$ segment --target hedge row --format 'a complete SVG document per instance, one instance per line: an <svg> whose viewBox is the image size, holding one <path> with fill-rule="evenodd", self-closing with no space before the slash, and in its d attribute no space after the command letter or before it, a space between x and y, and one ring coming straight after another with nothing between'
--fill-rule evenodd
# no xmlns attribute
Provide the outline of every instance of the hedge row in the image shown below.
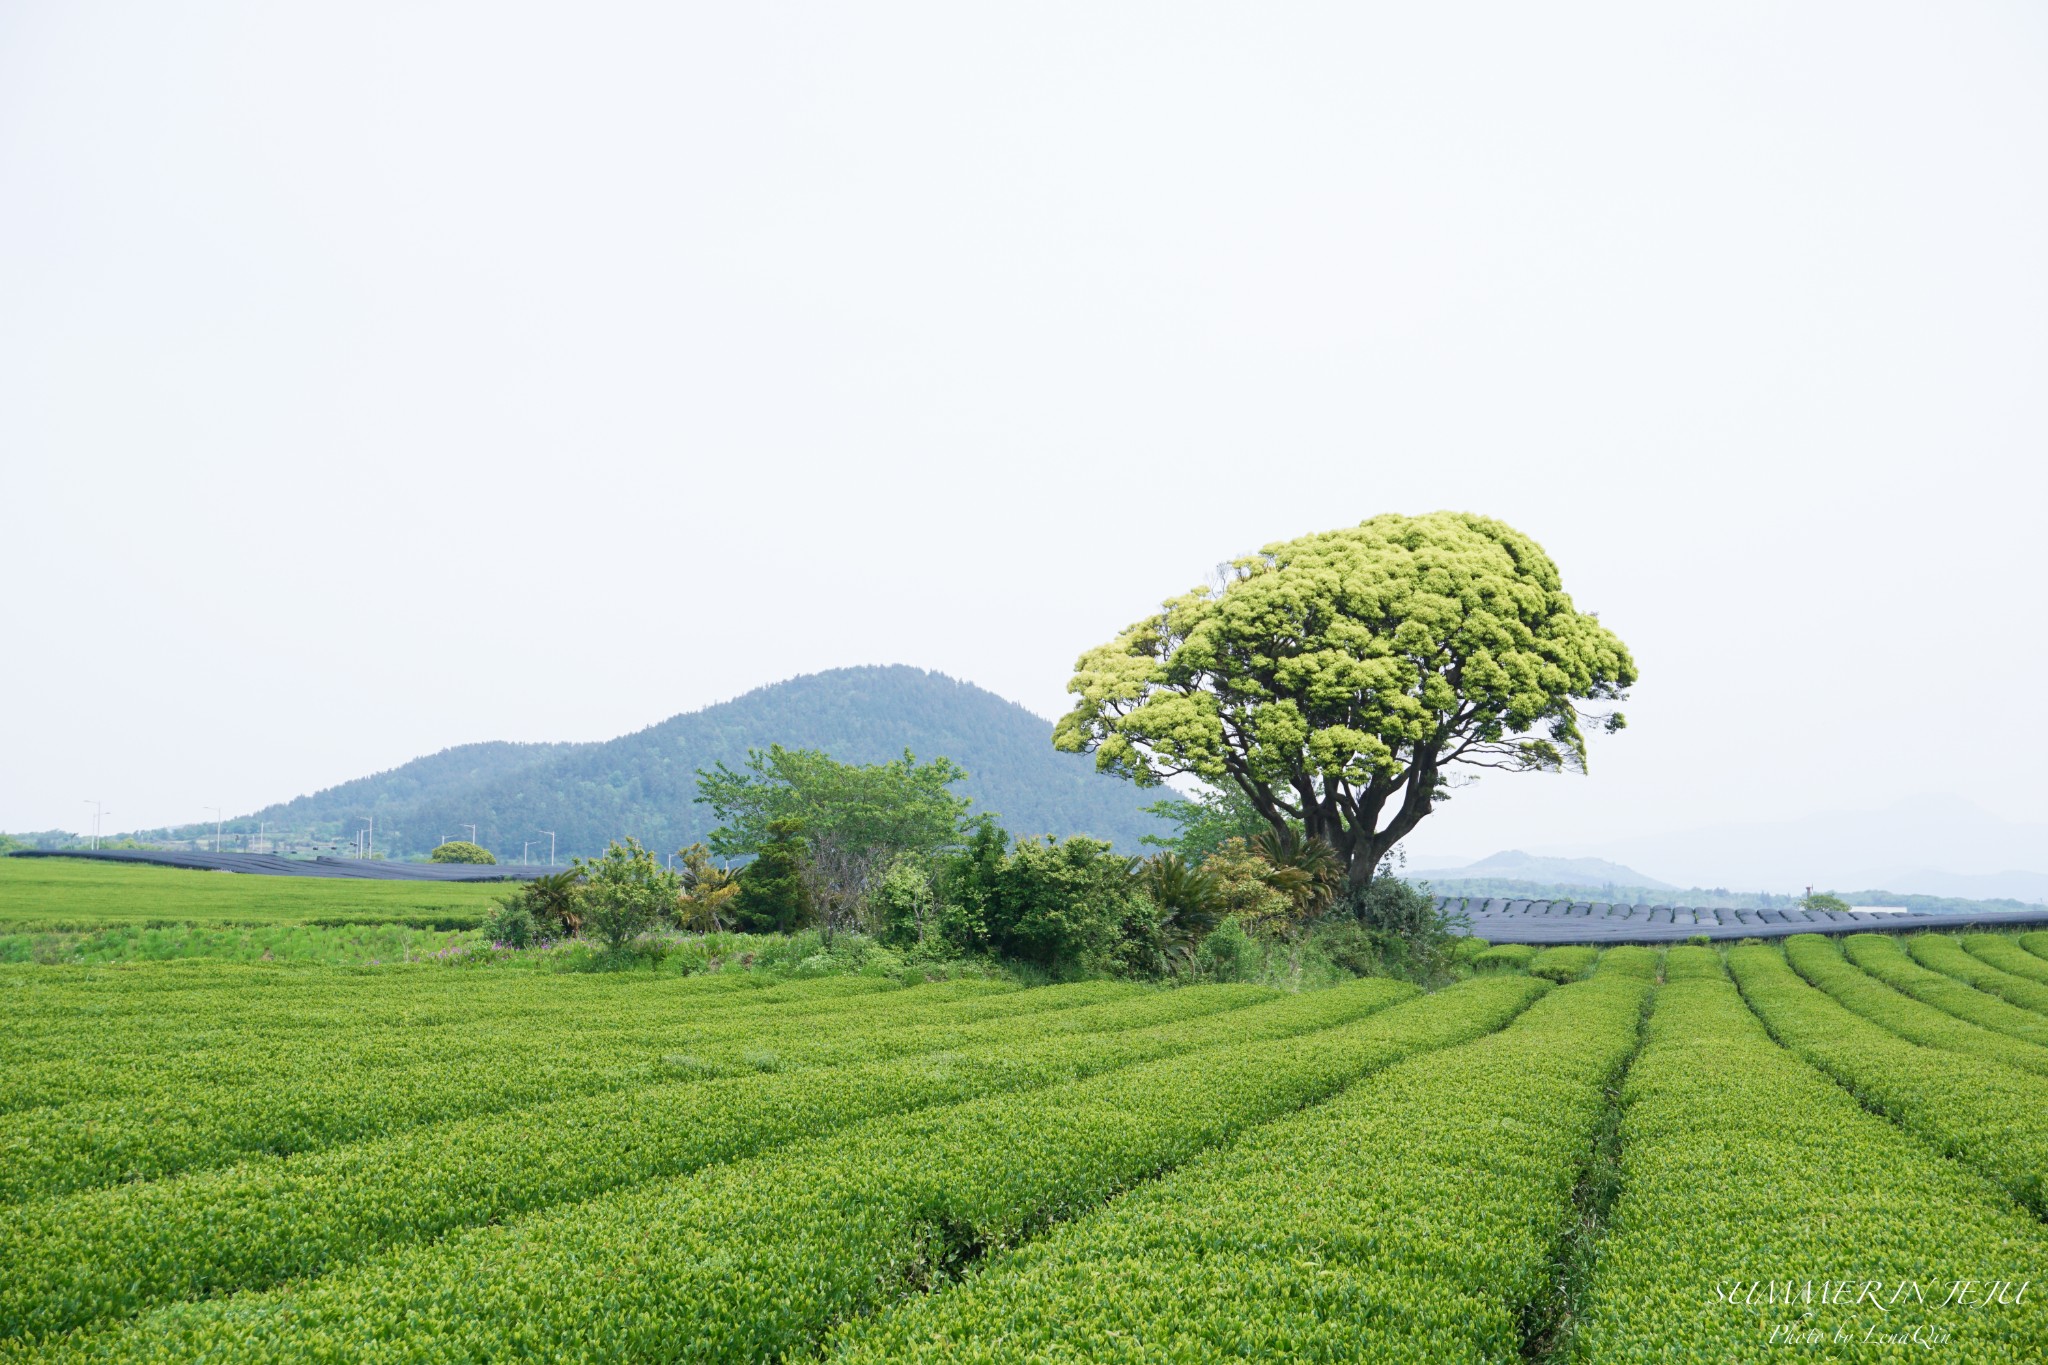
<svg viewBox="0 0 2048 1365"><path fill-rule="evenodd" d="M2008 973L2048 985L2048 961L2029 952L2011 935L1991 933L1965 934L1961 940L1966 950L1986 963Z"/></svg>
<svg viewBox="0 0 2048 1365"><path fill-rule="evenodd" d="M495 1227L405 1249L293 1290L174 1307L60 1343L48 1359L298 1361L312 1359L411 1361L542 1359L753 1362L811 1353L832 1325L939 1280L980 1254L1010 1245L1267 1120L1327 1097L1372 1069L1497 1030L1547 988L1526 977L1475 980L1335 1029L1139 1065L1075 1083L884 1119L680 1179L655 1181Z"/></svg>
<svg viewBox="0 0 2048 1365"><path fill-rule="evenodd" d="M1860 1017L1796 976L1776 947L1760 945L1734 948L1728 962L1747 1001L1777 1041L1833 1077L1866 1105L1993 1180L2038 1215L2048 1216L2048 1130L2040 1121L2048 1111L2048 1079L1983 1058L1917 1046Z"/></svg>
<svg viewBox="0 0 2048 1365"><path fill-rule="evenodd" d="M857 977L801 982L749 992L670 992L638 980L639 990L549 990L561 979L500 972L518 982L520 989L479 991L476 1001L384 987L417 972L348 980L351 990L337 995L324 975L307 972L300 992L264 991L247 1000L211 991L143 994L151 1009L129 1013L128 983L118 978L99 984L90 996L110 1013L73 1016L38 1035L28 1056L0 1069L0 1112L112 1099L170 1086L262 1084L297 1074L322 1074L340 1066L367 1067L401 1064L406 1058L470 1056L486 1049L502 1056L507 1038L525 1035L558 1041L614 1034L637 1026L772 1009L824 1013L858 1006L870 996L902 990L896 982ZM999 999L1015 989L978 981L959 981L917 988L922 999ZM443 978L487 975L438 971Z"/></svg>
<svg viewBox="0 0 2048 1365"><path fill-rule="evenodd" d="M1848 958L1889 986L1961 1019L2034 1043L2048 1045L2048 1019L2028 1012L1924 966L1909 956L1894 937L1872 934L1854 934L1842 941Z"/></svg>
<svg viewBox="0 0 2048 1365"><path fill-rule="evenodd" d="M416 1130L393 1139L28 1205L0 1229L0 1262L20 1269L0 1284L0 1337L52 1332L173 1300L257 1287L319 1274L384 1249L725 1161L882 1114L950 1103L981 1094L1068 1080L1140 1061L1254 1037L1281 1037L1351 1021L1415 995L1414 987L1370 980L1218 1013L1260 997L1242 987L1194 987L1060 1014L1011 1022L974 1048L929 1056L567 1100L519 1112Z"/></svg>
<svg viewBox="0 0 2048 1365"><path fill-rule="evenodd" d="M1670 947L1664 955L1663 974L1666 982L1699 979L1724 980L1726 975L1720 953L1712 947L1680 944Z"/></svg>
<svg viewBox="0 0 2048 1365"><path fill-rule="evenodd" d="M1967 951L1958 939L1944 935L1920 935L1907 940L1907 950L1923 966L1964 982L1979 990L1996 996L2013 1005L2043 1016L2042 1023L2048 1025L2048 986L1996 967Z"/></svg>
<svg viewBox="0 0 2048 1365"><path fill-rule="evenodd" d="M1686 979L1661 989L1643 1047L1624 1084L1620 1152L1621 1184L1573 1338L1573 1358L1588 1362L1643 1360L1728 1361L1768 1359L2038 1361L2048 1337L2048 1299L2030 1290L2019 1305L1941 1308L1956 1280L2025 1280L2040 1270L2040 1228L1986 1181L1931 1153L1771 1041L1731 986L1720 980ZM1879 1283L1890 1305L1815 1302L1818 1285L1846 1280ZM1915 1326L1950 1337L1934 1350L1870 1339L1870 1334L1910 1333ZM1928 1301L1914 1304L1902 1283L1918 1285Z"/></svg>
<svg viewBox="0 0 2048 1365"><path fill-rule="evenodd" d="M1537 954L1538 950L1534 945L1520 944L1500 944L1488 948L1474 955L1471 961L1476 971L1522 970Z"/></svg>
<svg viewBox="0 0 2048 1365"><path fill-rule="evenodd" d="M624 1091L664 1079L695 1078L883 1055L892 1047L932 1049L956 1045L950 1035L895 1039L889 1031L965 1016L956 1029L975 1029L976 1004L919 988L885 993L854 1008L758 1010L603 1020L584 1028L501 1032L495 1046L464 1052L425 1036L413 1039L404 1063L357 1067L338 1055L325 1071L287 1073L266 1084L192 1084L168 1071L160 1084L122 1097L0 1115L0 1201L10 1202L225 1165L250 1157L316 1151L335 1144L390 1135L419 1125L503 1112L569 1095ZM1004 1005L1061 1008L1069 997L1056 990L1004 997Z"/></svg>
<svg viewBox="0 0 2048 1365"><path fill-rule="evenodd" d="M1991 1058L2022 1069L2048 1075L2048 1049L1977 1026L1895 990L1844 960L1837 944L1818 935L1794 935L1785 941L1786 958L1801 976L1862 1017L1914 1043Z"/></svg>
<svg viewBox="0 0 2048 1365"><path fill-rule="evenodd" d="M1393 1068L1302 1114L1270 1125L988 1266L972 1280L843 1329L835 1358L846 1362L1293 1359L1392 1362L1512 1361L1520 1358L1526 1322L1542 1318L1587 1150L1608 1103L1606 1090L1632 1050L1649 983L1615 975L1555 990L1500 1034Z"/></svg>
<svg viewBox="0 0 2048 1365"><path fill-rule="evenodd" d="M1638 945L1624 945L1604 949L1594 970L1594 976L1621 975L1644 981L1656 981L1660 975L1663 953L1659 949Z"/></svg>
<svg viewBox="0 0 2048 1365"><path fill-rule="evenodd" d="M1590 972L1601 953L1597 947L1573 945L1545 947L1528 962L1527 970L1533 975L1561 984L1577 981Z"/></svg>
<svg viewBox="0 0 2048 1365"><path fill-rule="evenodd" d="M2034 955L2048 962L2048 931L2034 931L2017 936L2020 945Z"/></svg>
<svg viewBox="0 0 2048 1365"><path fill-rule="evenodd" d="M631 973L467 972L432 966L364 968L205 962L168 962L26 971L9 981L9 999L22 1024L0 1039L0 1060L10 1064L44 1054L52 1044L86 1033L131 1036L158 1031L169 1046L212 1041L226 1031L255 1026L305 1034L333 1026L410 1027L423 1014L437 1022L523 1017L530 1009L567 1011L621 998L659 999L679 1008L722 1001L815 999L884 992L903 988L888 978L846 975L775 983L745 971L653 980Z"/></svg>

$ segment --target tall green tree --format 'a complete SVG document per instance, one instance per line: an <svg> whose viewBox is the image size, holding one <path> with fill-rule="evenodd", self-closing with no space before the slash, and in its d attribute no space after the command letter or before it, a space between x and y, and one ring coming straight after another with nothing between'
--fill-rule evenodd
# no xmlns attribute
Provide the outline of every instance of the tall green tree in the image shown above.
<svg viewBox="0 0 2048 1365"><path fill-rule="evenodd" d="M1613 708L1637 676L1624 643L1566 595L1556 565L1533 540L1501 522L1473 514L1442 512L1420 516L1384 515L1349 528L1273 544L1224 567L1219 586L1191 590L1080 659L1068 689L1079 699L1055 730L1060 749L1095 752L1098 767L1149 785L1180 774L1241 792L1268 825L1325 841L1342 859L1350 895L1361 893L1388 852L1445 798L1457 769L1584 771L1587 753L1582 721L1618 731L1624 720Z"/></svg>
<svg viewBox="0 0 2048 1365"><path fill-rule="evenodd" d="M1174 827L1172 836L1148 835L1142 837L1143 844L1171 850L1189 862L1198 863L1215 852L1230 838L1250 840L1271 827L1246 795L1234 785L1206 788L1187 799L1171 798L1151 803L1142 809L1170 822Z"/></svg>
<svg viewBox="0 0 2048 1365"><path fill-rule="evenodd" d="M834 840L853 847L886 850L890 855L935 850L956 843L970 801L950 789L968 774L944 756L920 765L908 750L899 760L873 765L840 764L822 751L774 747L750 751L742 772L721 763L698 773L698 802L709 806L721 824L710 834L710 850L724 857L757 855L768 840L770 824L781 819L799 821L808 840Z"/></svg>
<svg viewBox="0 0 2048 1365"><path fill-rule="evenodd" d="M811 921L813 914L808 882L804 874L806 852L803 825L795 819L779 819L768 822L753 858L739 873L737 894L729 902L731 921L741 930L759 933L789 933Z"/></svg>

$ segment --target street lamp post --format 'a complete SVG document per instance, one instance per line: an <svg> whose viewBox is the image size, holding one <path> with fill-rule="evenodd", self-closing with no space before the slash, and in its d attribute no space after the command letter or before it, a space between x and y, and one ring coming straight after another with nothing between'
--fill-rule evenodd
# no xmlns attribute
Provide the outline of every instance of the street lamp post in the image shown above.
<svg viewBox="0 0 2048 1365"><path fill-rule="evenodd" d="M555 866L556 846L556 831L538 831L549 836L550 842L550 851L549 866Z"/></svg>
<svg viewBox="0 0 2048 1365"><path fill-rule="evenodd" d="M365 830L358 833L363 840L362 847L362 855L366 861L374 858L374 817L365 820Z"/></svg>
<svg viewBox="0 0 2048 1365"><path fill-rule="evenodd" d="M221 850L221 834L223 822L223 812L221 806L207 806L202 808L213 812L216 816L216 827L215 851L218 855Z"/></svg>
<svg viewBox="0 0 2048 1365"><path fill-rule="evenodd" d="M99 799L95 798L82 799L82 803L94 805L95 812L91 848L97 851L100 847L101 837L102 815L112 813L104 809Z"/></svg>

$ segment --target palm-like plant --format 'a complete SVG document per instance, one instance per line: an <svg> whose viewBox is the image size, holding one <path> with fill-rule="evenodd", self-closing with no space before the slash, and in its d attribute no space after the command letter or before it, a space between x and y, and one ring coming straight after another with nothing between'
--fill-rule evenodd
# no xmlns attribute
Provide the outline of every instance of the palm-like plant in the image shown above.
<svg viewBox="0 0 2048 1365"><path fill-rule="evenodd" d="M701 932L717 932L724 929L720 911L740 890L737 874L713 863L708 846L697 842L679 852L683 866L681 876L683 891L678 903L677 917L681 927Z"/></svg>
<svg viewBox="0 0 2048 1365"><path fill-rule="evenodd" d="M525 885L526 904L536 923L556 928L565 936L574 936L581 929L583 920L579 891L582 875L579 869L571 868L558 873L536 877Z"/></svg>
<svg viewBox="0 0 2048 1365"><path fill-rule="evenodd" d="M1187 862L1175 852L1165 852L1143 862L1136 875L1160 912L1157 949L1163 967L1178 968L1191 965L1200 939L1220 922L1222 907L1221 886L1210 871Z"/></svg>
<svg viewBox="0 0 2048 1365"><path fill-rule="evenodd" d="M1346 879L1343 859L1327 841L1269 827L1256 835L1252 842L1252 851L1272 868L1268 883L1287 896L1294 906L1297 921L1306 922L1322 916L1335 901Z"/></svg>

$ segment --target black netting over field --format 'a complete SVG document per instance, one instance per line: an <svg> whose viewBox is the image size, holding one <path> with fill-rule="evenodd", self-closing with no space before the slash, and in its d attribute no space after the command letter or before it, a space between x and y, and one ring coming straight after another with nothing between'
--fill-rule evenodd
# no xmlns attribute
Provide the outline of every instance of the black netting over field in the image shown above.
<svg viewBox="0 0 2048 1365"><path fill-rule="evenodd" d="M2048 923L2048 911L1980 914L1918 914L1868 910L1830 911L1725 909L1558 901L1438 897L1438 905L1463 910L1471 922L1470 933L1496 943L1579 944L1681 942L1696 935L1715 940L1783 937L1798 933L1838 934L1856 932L1975 928Z"/></svg>
<svg viewBox="0 0 2048 1365"><path fill-rule="evenodd" d="M322 857L303 859L261 854L229 853L196 853L144 850L22 850L11 855L18 857L56 857L146 864L209 871L312 877L450 882L526 880L560 870L543 866L500 864L492 865L438 864Z"/></svg>

